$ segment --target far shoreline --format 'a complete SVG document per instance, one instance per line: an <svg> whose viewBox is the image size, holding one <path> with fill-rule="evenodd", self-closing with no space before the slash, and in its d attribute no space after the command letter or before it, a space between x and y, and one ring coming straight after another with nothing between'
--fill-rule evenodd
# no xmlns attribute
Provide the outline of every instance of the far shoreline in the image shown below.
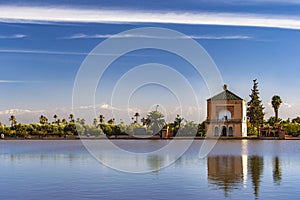
<svg viewBox="0 0 300 200"><path fill-rule="evenodd" d="M104 136L98 137L88 137L84 136L84 137L75 136L59 137L48 136L46 137L5 137L4 139L0 139L0 141L45 141L49 140L50 141L56 141L54 140L61 141L83 140L157 140L209 140L300 140L300 137L285 136L285 138L273 137L258 137L254 136L242 137L221 137L217 138L211 137L205 138L207 137L190 137L188 136L178 137L160 138L159 136L149 137L145 137L123 136L112 136L108 137Z"/></svg>

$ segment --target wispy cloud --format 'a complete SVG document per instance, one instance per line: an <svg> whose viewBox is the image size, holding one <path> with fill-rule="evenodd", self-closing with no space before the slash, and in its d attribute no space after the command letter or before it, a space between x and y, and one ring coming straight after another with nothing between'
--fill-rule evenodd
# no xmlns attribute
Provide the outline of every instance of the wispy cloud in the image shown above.
<svg viewBox="0 0 300 200"><path fill-rule="evenodd" d="M262 27L275 28L296 29L300 29L300 16L269 15L242 13L230 13L186 12L147 11L143 10L124 10L94 9L84 9L61 7L36 7L14 6L5 6L0 6L0 21L5 22L23 23L60 22L92 23L165 23L188 24L215 25L238 26L247 26Z"/></svg>
<svg viewBox="0 0 300 200"><path fill-rule="evenodd" d="M60 51L54 51L40 50L36 50L20 49L0 49L0 53L18 53L35 54L46 54L63 55L86 55L89 53L81 52L76 52Z"/></svg>
<svg viewBox="0 0 300 200"><path fill-rule="evenodd" d="M293 104L287 103L283 103L283 105L289 108L292 108Z"/></svg>
<svg viewBox="0 0 300 200"><path fill-rule="evenodd" d="M295 105L290 103L285 102L282 104L282 105L288 108L291 108ZM266 103L268 104L268 106L272 107L272 106L271 102Z"/></svg>
<svg viewBox="0 0 300 200"><path fill-rule="evenodd" d="M12 35L0 35L0 39L19 39L27 37L26 35L22 34L14 34Z"/></svg>
<svg viewBox="0 0 300 200"><path fill-rule="evenodd" d="M45 83L45 81L35 80L5 80L1 79L0 82L0 84L16 84L20 83L18 84L34 83Z"/></svg>
<svg viewBox="0 0 300 200"><path fill-rule="evenodd" d="M31 82L33 81L29 81L17 80L0 80L0 83L22 83Z"/></svg>
<svg viewBox="0 0 300 200"><path fill-rule="evenodd" d="M111 110L127 112L140 112L140 109L136 108L129 108L131 107L125 108L118 108L106 103L101 103L103 104L98 104L94 106L92 105L88 105L80 106L79 109L86 110L97 109L97 110L101 109L106 110L110 110L111 112Z"/></svg>
<svg viewBox="0 0 300 200"><path fill-rule="evenodd" d="M103 53L99 53L81 52L63 51L56 51L42 50L38 50L20 49L0 49L0 53L5 53L22 54L39 54L56 55L70 55L75 56L73 55L84 56L88 55L103 56L122 56L118 54L114 54L106 53L108 54ZM148 55L134 54L130 54L126 56L146 56Z"/></svg>
<svg viewBox="0 0 300 200"><path fill-rule="evenodd" d="M227 3L231 3L247 5L260 4L267 4L265 3L272 4L283 4L287 5L292 4L290 5L296 4L300 4L300 1L298 0L253 0L249 1L241 0L226 0L222 2ZM220 1L219 0L215 0L212 2L216 2L220 3Z"/></svg>
<svg viewBox="0 0 300 200"><path fill-rule="evenodd" d="M232 40L249 39L253 39L253 37L252 36L244 35L219 35L221 36L213 35L191 35L190 38L196 39L200 39L217 40Z"/></svg>
<svg viewBox="0 0 300 200"><path fill-rule="evenodd" d="M112 37L113 38L145 38L164 39L184 39L188 38L197 39L216 40L231 40L246 39L250 39L254 38L252 36L244 35L192 35L184 37L171 37L173 38L160 36L147 35L127 34L120 34L116 35L110 34L89 34L79 33L64 38L67 39L96 39L98 38L103 39Z"/></svg>
<svg viewBox="0 0 300 200"><path fill-rule="evenodd" d="M36 110L22 109L14 108L16 109L12 109L2 110L0 111L0 115L18 115L22 114L35 113L40 113L45 111L43 110Z"/></svg>

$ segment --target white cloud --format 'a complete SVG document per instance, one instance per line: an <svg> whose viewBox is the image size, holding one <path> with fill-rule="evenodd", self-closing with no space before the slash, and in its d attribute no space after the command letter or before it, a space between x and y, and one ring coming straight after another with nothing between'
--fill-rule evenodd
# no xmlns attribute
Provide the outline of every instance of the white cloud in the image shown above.
<svg viewBox="0 0 300 200"><path fill-rule="evenodd" d="M284 103L282 104L288 108L292 108L293 104L288 103Z"/></svg>
<svg viewBox="0 0 300 200"><path fill-rule="evenodd" d="M17 115L29 113L36 113L43 112L43 110L37 110L21 109L6 109L8 110L4 110L0 111L0 115Z"/></svg>
<svg viewBox="0 0 300 200"><path fill-rule="evenodd" d="M27 37L26 35L22 34L15 34L13 35L0 35L0 39L19 39Z"/></svg>
<svg viewBox="0 0 300 200"><path fill-rule="evenodd" d="M122 110L122 109L114 107L106 103L101 103L103 104L94 105L96 106L92 105L84 105L79 107L79 109L86 110L94 109L98 109L113 110Z"/></svg>
<svg viewBox="0 0 300 200"><path fill-rule="evenodd" d="M201 39L218 40L230 40L247 39L253 39L253 37L252 36L242 35L222 35L218 36L210 35L191 35L190 38L197 39Z"/></svg>
<svg viewBox="0 0 300 200"><path fill-rule="evenodd" d="M300 29L300 20L299 16L270 15L264 14L234 13L220 13L198 12L176 12L156 11L134 10L120 10L98 9L85 9L62 7L38 7L14 6L4 5L0 7L0 21L10 23L39 23L43 22L47 23L52 22L67 22L90 23L165 23L188 24L216 25L237 26L245 26L264 27L275 28L296 29Z"/></svg>
<svg viewBox="0 0 300 200"><path fill-rule="evenodd" d="M40 50L36 50L20 49L0 49L0 53L18 53L35 54L44 54L61 55L86 55L89 53L80 52L76 52L60 51L54 51Z"/></svg>
<svg viewBox="0 0 300 200"><path fill-rule="evenodd" d="M218 40L224 39L227 40L246 39L250 39L254 38L252 36L242 35L192 35L184 37L179 37L174 38L159 36L144 35L130 34L120 34L116 35L112 34L95 34L87 35L89 34L78 33L65 38L66 39L90 39L101 38L101 39L113 37L114 38L146 38L165 39L184 39L188 38L197 39Z"/></svg>
<svg viewBox="0 0 300 200"><path fill-rule="evenodd" d="M109 109L110 110L115 109L113 107L107 104L103 104L99 106L101 107L99 108L105 109Z"/></svg>
<svg viewBox="0 0 300 200"><path fill-rule="evenodd" d="M7 53L24 54L39 54L56 55L80 55L78 56L84 55L82 56L91 55L95 55L112 56L121 56L118 54L104 54L96 53L84 52L80 52L62 51L54 51L42 50L38 50L20 49L0 49L0 53ZM131 54L127 56L145 56L143 55L135 54Z"/></svg>
<svg viewBox="0 0 300 200"><path fill-rule="evenodd" d="M89 110L96 109L97 111L102 110L100 109L112 111L113 110L122 112L127 113L127 112L131 113L140 112L138 113L142 112L141 109L137 108L130 107L126 108L121 108L115 107L111 105L106 103L101 103L103 104L94 105L96 106L90 105L84 105L79 107L79 109L84 110Z"/></svg>
<svg viewBox="0 0 300 200"><path fill-rule="evenodd" d="M84 106L80 106L79 109L83 109L84 110L89 109L93 109L95 107L90 105L86 105Z"/></svg>
<svg viewBox="0 0 300 200"><path fill-rule="evenodd" d="M253 4L264 4L266 3L271 4L269 3L278 4L300 4L300 1L298 0L253 0L249 1L241 0L227 0L223 2L230 3L228 2L233 3L237 3L246 5Z"/></svg>
<svg viewBox="0 0 300 200"><path fill-rule="evenodd" d="M3 83L41 83L44 81L30 81L32 80L29 81L25 80L27 81L21 80L0 80L0 84Z"/></svg>
<svg viewBox="0 0 300 200"><path fill-rule="evenodd" d="M20 83L23 81L13 80L0 80L0 83Z"/></svg>
<svg viewBox="0 0 300 200"><path fill-rule="evenodd" d="M294 104L289 104L291 103L284 102L282 105L288 108L292 108ZM272 107L272 106L271 102L269 102L266 104L270 107Z"/></svg>

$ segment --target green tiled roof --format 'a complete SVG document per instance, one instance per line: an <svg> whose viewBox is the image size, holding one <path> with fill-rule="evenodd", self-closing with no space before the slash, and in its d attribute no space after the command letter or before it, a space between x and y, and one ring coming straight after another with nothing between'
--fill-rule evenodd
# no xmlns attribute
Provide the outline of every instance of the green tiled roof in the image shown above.
<svg viewBox="0 0 300 200"><path fill-rule="evenodd" d="M207 100L244 100L230 91L228 90L224 90L224 91L216 95L209 99Z"/></svg>

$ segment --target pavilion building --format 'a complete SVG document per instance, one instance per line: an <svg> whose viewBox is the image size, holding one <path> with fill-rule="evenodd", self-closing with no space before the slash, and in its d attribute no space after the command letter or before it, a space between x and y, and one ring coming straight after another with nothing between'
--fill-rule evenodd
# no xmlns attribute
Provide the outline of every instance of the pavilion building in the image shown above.
<svg viewBox="0 0 300 200"><path fill-rule="evenodd" d="M207 100L207 112L206 129L206 133L207 137L238 137L238 138L247 136L247 118L246 114L247 110L247 106L246 101L241 98L232 92L228 90L227 86L224 84L224 91L214 96Z"/></svg>

